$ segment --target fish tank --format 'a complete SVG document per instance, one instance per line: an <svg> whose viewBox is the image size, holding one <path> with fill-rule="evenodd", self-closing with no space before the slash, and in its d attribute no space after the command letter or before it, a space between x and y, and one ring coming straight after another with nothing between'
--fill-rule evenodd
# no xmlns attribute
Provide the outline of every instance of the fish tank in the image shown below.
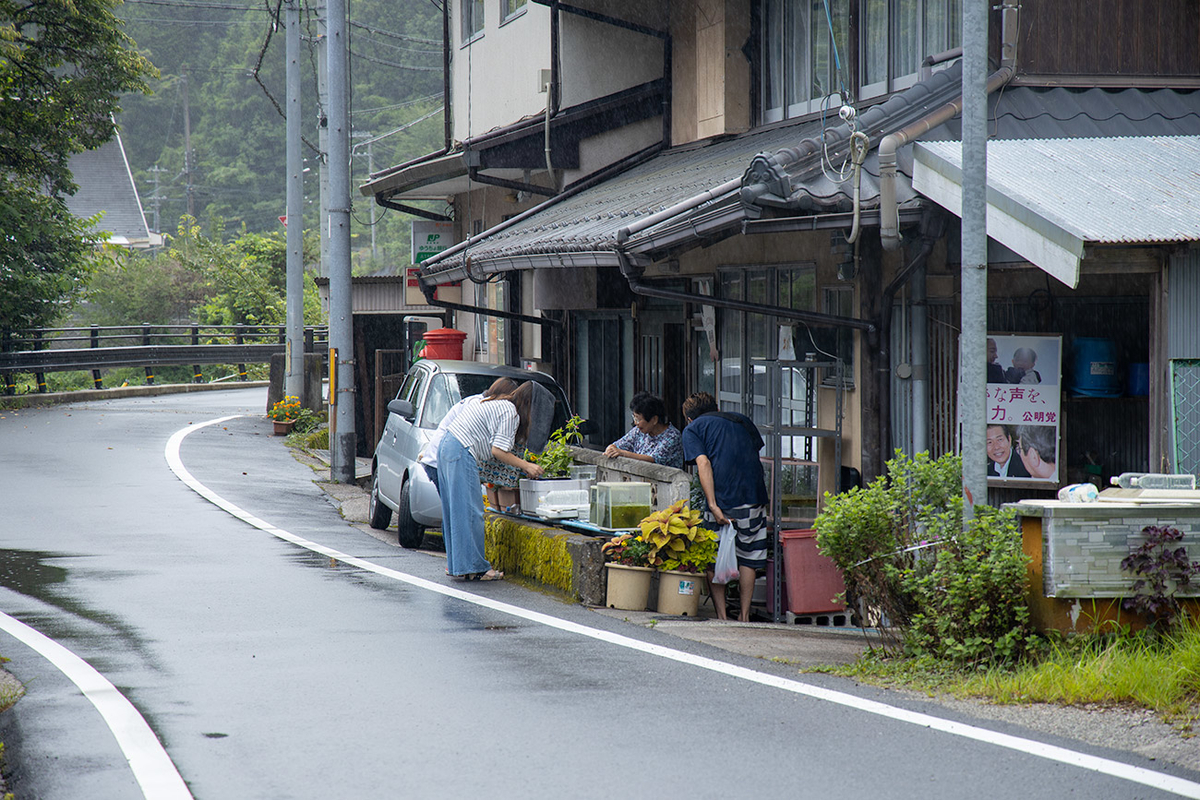
<svg viewBox="0 0 1200 800"><path fill-rule="evenodd" d="M651 513L651 484L647 482L598 482L591 487L591 523L599 528L608 529L629 529L637 527L642 520Z"/></svg>

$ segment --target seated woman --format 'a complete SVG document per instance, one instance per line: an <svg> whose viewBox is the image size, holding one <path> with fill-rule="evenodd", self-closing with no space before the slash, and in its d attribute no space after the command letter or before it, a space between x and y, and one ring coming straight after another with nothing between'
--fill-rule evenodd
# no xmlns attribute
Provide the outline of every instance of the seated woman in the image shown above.
<svg viewBox="0 0 1200 800"><path fill-rule="evenodd" d="M682 441L680 431L667 421L665 405L661 399L647 392L637 392L629 405L634 427L622 437L605 449L604 455L608 457L620 456L682 469L683 459Z"/></svg>

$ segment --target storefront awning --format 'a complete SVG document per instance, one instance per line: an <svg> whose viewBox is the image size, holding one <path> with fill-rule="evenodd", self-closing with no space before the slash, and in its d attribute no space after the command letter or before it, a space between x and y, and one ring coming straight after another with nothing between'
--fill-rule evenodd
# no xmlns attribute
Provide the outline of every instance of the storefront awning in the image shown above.
<svg viewBox="0 0 1200 800"><path fill-rule="evenodd" d="M1150 136L1065 139L992 140L988 144L987 235L1070 287L1076 289L1085 244L1129 245L1200 241L1200 218L1191 207L1191 199L1200 196L1200 136ZM914 149L913 189L961 217L961 142L918 142Z"/></svg>

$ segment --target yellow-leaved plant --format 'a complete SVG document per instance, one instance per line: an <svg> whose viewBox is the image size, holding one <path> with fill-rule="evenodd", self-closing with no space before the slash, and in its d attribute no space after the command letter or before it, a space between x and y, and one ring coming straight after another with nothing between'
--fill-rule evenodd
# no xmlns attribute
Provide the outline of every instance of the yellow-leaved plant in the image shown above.
<svg viewBox="0 0 1200 800"><path fill-rule="evenodd" d="M640 538L650 545L648 560L652 566L661 567L668 559L676 559L694 542L711 537L711 532L701 526L701 512L690 508L686 500L681 500L665 509L652 513L640 522Z"/></svg>

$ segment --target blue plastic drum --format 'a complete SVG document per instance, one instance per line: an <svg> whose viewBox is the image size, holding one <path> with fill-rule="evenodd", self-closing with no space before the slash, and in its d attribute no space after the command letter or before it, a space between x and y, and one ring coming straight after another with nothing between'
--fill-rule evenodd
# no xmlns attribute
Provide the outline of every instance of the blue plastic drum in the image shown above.
<svg viewBox="0 0 1200 800"><path fill-rule="evenodd" d="M1118 397L1122 395L1122 388L1117 371L1116 345L1112 339L1080 337L1073 340L1074 354L1072 361L1072 395L1088 397Z"/></svg>

